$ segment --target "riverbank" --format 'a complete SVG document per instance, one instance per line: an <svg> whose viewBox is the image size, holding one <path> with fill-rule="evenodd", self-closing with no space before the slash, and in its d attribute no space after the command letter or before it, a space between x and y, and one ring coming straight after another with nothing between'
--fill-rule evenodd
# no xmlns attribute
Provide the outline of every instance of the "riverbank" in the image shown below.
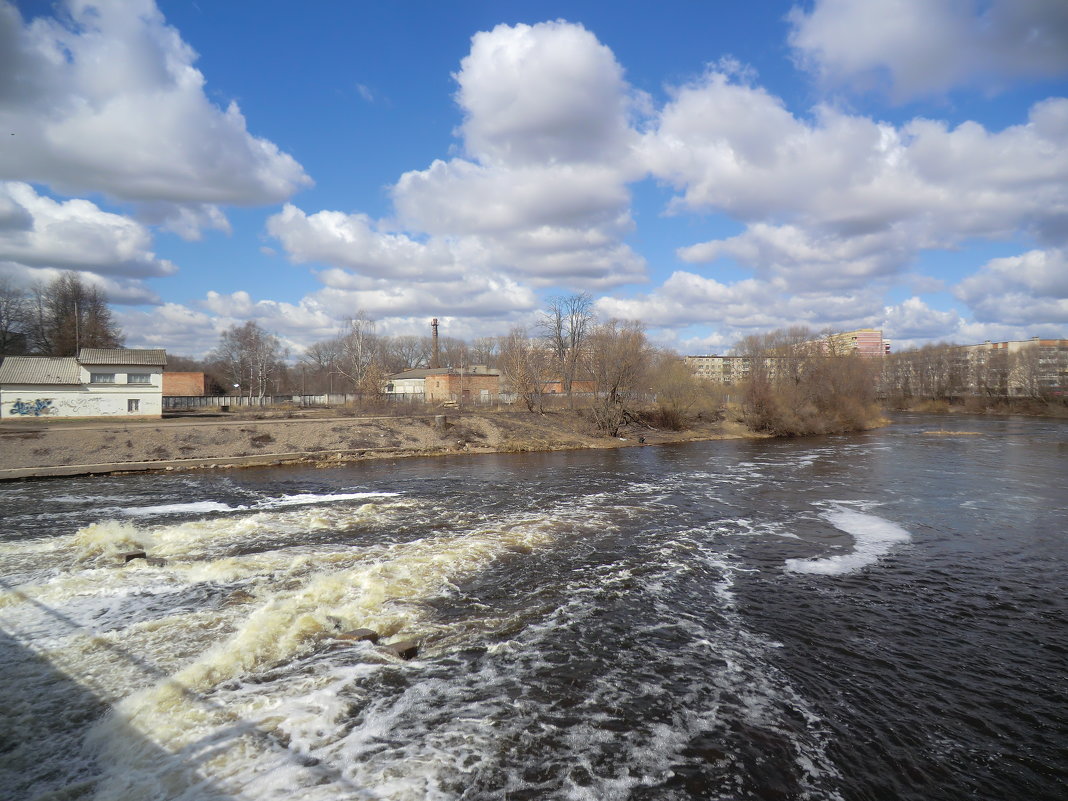
<svg viewBox="0 0 1068 801"><path fill-rule="evenodd" d="M673 432L633 423L618 439L590 434L589 421L576 412L560 411L537 415L521 412L458 412L450 409L448 415L355 417L337 416L336 409L313 412L286 412L274 417L265 412L204 415L151 421L20 421L0 424L0 480L140 471L198 470L281 464L337 465L360 460L434 455L603 448L757 436L737 422L694 421L688 430Z"/></svg>
<svg viewBox="0 0 1068 801"><path fill-rule="evenodd" d="M1063 400L1054 400L1046 401L1027 398L1009 399L994 399L972 397L958 400L913 399L906 402L900 401L891 404L892 410L932 414L955 415L1018 415L1032 417L1068 418L1068 403Z"/></svg>

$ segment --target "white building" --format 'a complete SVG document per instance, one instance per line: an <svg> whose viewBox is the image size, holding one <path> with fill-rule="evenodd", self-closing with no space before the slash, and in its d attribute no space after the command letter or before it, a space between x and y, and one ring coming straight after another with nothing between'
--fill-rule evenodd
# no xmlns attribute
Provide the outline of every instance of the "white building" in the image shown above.
<svg viewBox="0 0 1068 801"><path fill-rule="evenodd" d="M6 357L0 367L0 419L113 417L136 418L159 418L162 413L162 375L166 362L166 352L161 349L105 349L83 348L76 357Z"/></svg>

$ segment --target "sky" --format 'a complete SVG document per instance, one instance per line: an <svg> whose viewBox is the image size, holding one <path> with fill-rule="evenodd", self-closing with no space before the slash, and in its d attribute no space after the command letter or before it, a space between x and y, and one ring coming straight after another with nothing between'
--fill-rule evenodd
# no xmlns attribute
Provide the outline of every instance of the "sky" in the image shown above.
<svg viewBox="0 0 1068 801"><path fill-rule="evenodd" d="M548 298L589 291L599 318L641 319L654 343L688 354L726 353L741 337L791 325L828 329L881 328L896 350L923 344L1068 336L1068 3L1063 0L820 0L749 3L679 0L644 2L366 2L275 0L0 0L0 275L24 287L71 269L106 292L129 347L162 347L177 355L204 357L228 328L251 320L280 337L292 354L339 333L347 318L365 314L382 334L429 334L429 318L439 317L442 334L468 339L534 326Z"/></svg>

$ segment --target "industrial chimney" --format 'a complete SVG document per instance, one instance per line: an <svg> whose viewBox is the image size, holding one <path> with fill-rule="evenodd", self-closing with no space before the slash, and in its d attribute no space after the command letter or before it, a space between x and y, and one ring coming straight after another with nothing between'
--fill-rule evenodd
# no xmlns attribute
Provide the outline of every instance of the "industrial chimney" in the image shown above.
<svg viewBox="0 0 1068 801"><path fill-rule="evenodd" d="M432 351L430 363L430 368L435 369L440 368L440 358L438 334L438 320L436 317L431 320L432 336Z"/></svg>

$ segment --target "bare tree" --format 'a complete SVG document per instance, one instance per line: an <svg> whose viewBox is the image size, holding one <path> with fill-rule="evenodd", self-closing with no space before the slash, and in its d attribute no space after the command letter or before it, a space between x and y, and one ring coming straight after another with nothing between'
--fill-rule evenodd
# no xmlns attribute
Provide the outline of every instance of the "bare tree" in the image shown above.
<svg viewBox="0 0 1068 801"><path fill-rule="evenodd" d="M733 348L736 352L749 358L751 380L756 381L764 378L775 383L790 382L796 385L803 381L805 372L811 362L809 357L818 353L826 353L832 346L829 337L818 335L805 326L794 326L744 338Z"/></svg>
<svg viewBox="0 0 1068 801"><path fill-rule="evenodd" d="M311 386L316 388L320 392L329 392L332 388L332 375L338 374L338 363L340 356L340 343L338 338L333 338L328 340L317 342L306 348L301 359L301 365L306 378L310 372ZM309 386L305 381L305 389Z"/></svg>
<svg viewBox="0 0 1068 801"><path fill-rule="evenodd" d="M496 337L479 337L474 340L469 349L469 353L472 363L477 364L483 364L489 366L496 366L496 362L499 350L499 339Z"/></svg>
<svg viewBox="0 0 1068 801"><path fill-rule="evenodd" d="M677 353L662 351L654 355L650 378L651 387L655 393L657 406L656 417L660 425L675 430L682 428L687 415L698 403L707 398L708 393L701 380L697 378Z"/></svg>
<svg viewBox="0 0 1068 801"><path fill-rule="evenodd" d="M586 366L594 381L596 398L592 408L595 425L605 435L615 437L628 418L634 414L636 404L649 386L649 372L652 354L641 323L634 321L611 320L594 327L589 331Z"/></svg>
<svg viewBox="0 0 1068 801"><path fill-rule="evenodd" d="M457 368L468 362L467 355L467 345L465 341L456 337L444 336L439 338L439 356L441 367L452 367Z"/></svg>
<svg viewBox="0 0 1068 801"><path fill-rule="evenodd" d="M27 331L30 320L29 316L30 306L28 292L15 285L8 277L0 277L0 356L21 354L27 350Z"/></svg>
<svg viewBox="0 0 1068 801"><path fill-rule="evenodd" d="M913 353L913 371L918 395L927 398L943 400L959 396L964 392L966 383L965 378L966 373L959 349L943 343L926 345Z"/></svg>
<svg viewBox="0 0 1068 801"><path fill-rule="evenodd" d="M524 328L516 327L500 341L500 364L506 381L523 401L529 411L543 412L546 383L550 380L552 371L552 361L550 352L538 340L530 338Z"/></svg>
<svg viewBox="0 0 1068 801"><path fill-rule="evenodd" d="M1012 355L1010 363L1011 386L1018 388L1021 395L1034 400L1043 400L1051 393L1043 386L1042 379L1043 371L1041 361L1041 352L1039 344L1035 343L1026 345Z"/></svg>
<svg viewBox="0 0 1068 801"><path fill-rule="evenodd" d="M390 338L387 351L390 357L389 366L395 371L425 367L429 363L431 347L430 338L425 336L407 335L402 335Z"/></svg>
<svg viewBox="0 0 1068 801"><path fill-rule="evenodd" d="M361 310L356 316L346 321L345 329L338 338L338 347L337 368L339 373L350 380L356 392L362 393L368 390L368 374L373 365L377 365L380 357L380 342L375 330L375 322L366 316Z"/></svg>
<svg viewBox="0 0 1068 801"><path fill-rule="evenodd" d="M224 367L229 382L247 391L247 396L250 400L254 397L262 399L268 392L269 384L280 367L285 354L277 337L265 331L255 322L249 321L242 325L235 325L221 335L219 344L212 355Z"/></svg>
<svg viewBox="0 0 1068 801"><path fill-rule="evenodd" d="M543 313L538 325L554 356L569 403L573 406L572 387L582 360L583 350L591 328L594 324L593 299L588 292L550 298L547 310Z"/></svg>
<svg viewBox="0 0 1068 801"><path fill-rule="evenodd" d="M98 287L86 284L77 273L68 271L46 284L39 284L32 290L29 307L28 331L33 351L44 355L61 356L74 356L81 347L104 348L120 347L123 339L121 330L115 323L103 292Z"/></svg>
<svg viewBox="0 0 1068 801"><path fill-rule="evenodd" d="M875 401L879 363L854 353L831 333L817 336L805 328L791 328L745 339L739 346L749 357L753 365L743 395L742 410L746 423L751 429L781 435L795 435L854 430L868 426L879 417Z"/></svg>

